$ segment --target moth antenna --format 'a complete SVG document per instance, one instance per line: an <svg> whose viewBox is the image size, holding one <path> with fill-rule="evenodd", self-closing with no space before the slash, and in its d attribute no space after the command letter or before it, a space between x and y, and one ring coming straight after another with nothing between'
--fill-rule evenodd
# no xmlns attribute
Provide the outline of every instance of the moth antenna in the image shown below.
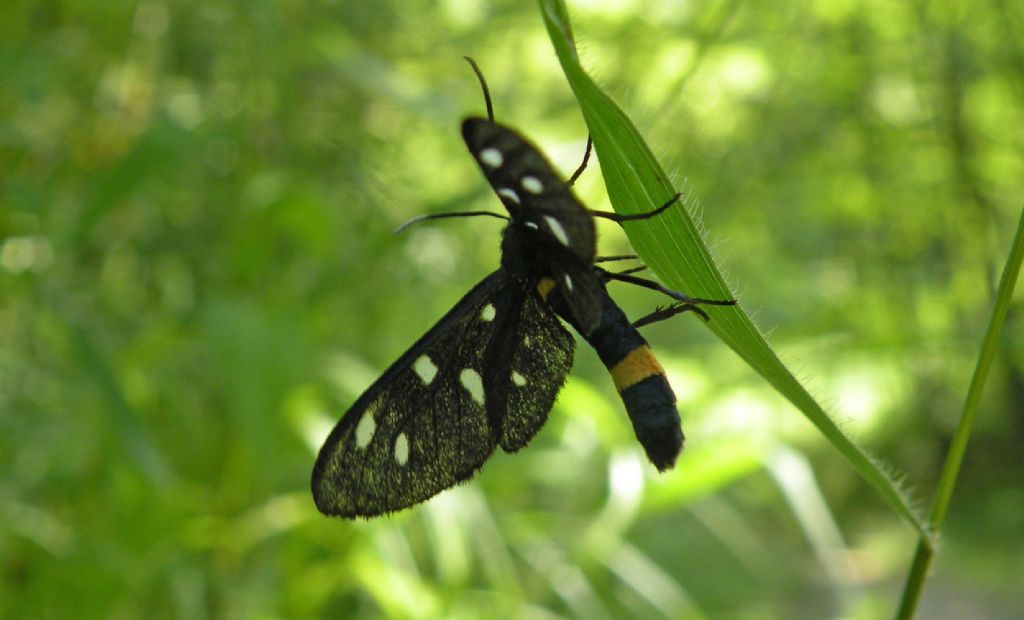
<svg viewBox="0 0 1024 620"><path fill-rule="evenodd" d="M462 217L479 216L490 216L506 220L510 219L508 217L495 212L485 211L468 211L466 212L449 212L416 216L408 220L397 227L392 234L397 235L412 226L428 220Z"/></svg>
<svg viewBox="0 0 1024 620"><path fill-rule="evenodd" d="M487 83L480 69L474 59L468 56L464 56L465 60L469 63L472 69L478 78L481 86L486 105L488 121L494 122L493 106Z"/></svg>

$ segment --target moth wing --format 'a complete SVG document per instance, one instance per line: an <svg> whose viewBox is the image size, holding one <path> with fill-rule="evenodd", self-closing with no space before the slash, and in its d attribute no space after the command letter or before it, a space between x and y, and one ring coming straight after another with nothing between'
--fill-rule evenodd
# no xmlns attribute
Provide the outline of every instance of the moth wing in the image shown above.
<svg viewBox="0 0 1024 620"><path fill-rule="evenodd" d="M569 311L562 315L585 337L589 337L601 322L602 308L602 299L607 293L600 277L591 265L582 265L572 261L563 261L552 265L553 275L558 291Z"/></svg>
<svg viewBox="0 0 1024 620"><path fill-rule="evenodd" d="M542 247L541 258L544 275L552 277L562 290L575 325L586 336L598 326L601 309L601 281L591 268L595 256L596 234L592 215L582 205L535 146L512 129L483 118L472 117L463 121L462 132L468 148L497 194L512 216L511 226L527 231Z"/></svg>
<svg viewBox="0 0 1024 620"><path fill-rule="evenodd" d="M486 413L483 381L484 355L494 332L492 323L500 300L508 299L507 290L511 282L500 269L479 283L357 399L334 428L321 449L310 481L317 508L325 514L352 517L369 517L399 510L424 500L472 476L493 452L499 439Z"/></svg>
<svg viewBox="0 0 1024 620"><path fill-rule="evenodd" d="M592 263L595 255L596 233L592 215L586 210L536 146L512 129L484 118L472 117L463 121L462 134L469 150L499 197L512 216L515 224L529 226L545 234L549 242L566 249L578 260L587 264Z"/></svg>
<svg viewBox="0 0 1024 620"><path fill-rule="evenodd" d="M511 453L525 446L544 424L572 366L575 341L549 306L531 289L519 293L517 306L508 303L505 307L516 309L503 315L499 309L494 339L487 350L485 383L490 414L499 431L499 443L504 451Z"/></svg>

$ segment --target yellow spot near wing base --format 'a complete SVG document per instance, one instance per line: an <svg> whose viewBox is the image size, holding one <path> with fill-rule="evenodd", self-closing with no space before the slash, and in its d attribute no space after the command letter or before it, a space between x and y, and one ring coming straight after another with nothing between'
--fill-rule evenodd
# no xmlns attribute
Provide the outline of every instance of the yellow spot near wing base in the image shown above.
<svg viewBox="0 0 1024 620"><path fill-rule="evenodd" d="M617 391L621 392L626 389L653 375L664 375L664 370L647 345L642 345L632 351L610 369L611 374Z"/></svg>
<svg viewBox="0 0 1024 620"><path fill-rule="evenodd" d="M537 284L537 290L543 300L546 301L549 294L556 287L556 282L550 278L542 278Z"/></svg>

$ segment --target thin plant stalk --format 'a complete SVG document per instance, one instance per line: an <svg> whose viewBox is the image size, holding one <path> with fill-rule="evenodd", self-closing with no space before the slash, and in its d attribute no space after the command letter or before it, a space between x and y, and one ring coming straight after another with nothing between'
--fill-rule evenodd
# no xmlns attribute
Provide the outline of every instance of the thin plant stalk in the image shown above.
<svg viewBox="0 0 1024 620"><path fill-rule="evenodd" d="M900 620L908 620L914 616L935 551L934 538L939 531L946 516L963 460L989 372L996 355L1002 332L1024 256L1024 209L1022 211L1015 237L998 286L996 300L965 401L963 412L955 432L942 470L928 521L932 537L921 536L905 585L896 617Z"/></svg>

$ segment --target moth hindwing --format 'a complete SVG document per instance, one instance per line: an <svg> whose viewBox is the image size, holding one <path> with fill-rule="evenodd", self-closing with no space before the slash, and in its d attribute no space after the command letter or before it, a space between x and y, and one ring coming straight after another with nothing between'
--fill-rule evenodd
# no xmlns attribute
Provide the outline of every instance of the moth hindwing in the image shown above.
<svg viewBox="0 0 1024 620"><path fill-rule="evenodd" d="M320 451L312 477L313 498L322 513L347 517L370 517L406 508L471 477L499 445L509 453L523 447L543 424L572 364L574 342L547 304L500 268L477 285L375 382L342 417Z"/></svg>

